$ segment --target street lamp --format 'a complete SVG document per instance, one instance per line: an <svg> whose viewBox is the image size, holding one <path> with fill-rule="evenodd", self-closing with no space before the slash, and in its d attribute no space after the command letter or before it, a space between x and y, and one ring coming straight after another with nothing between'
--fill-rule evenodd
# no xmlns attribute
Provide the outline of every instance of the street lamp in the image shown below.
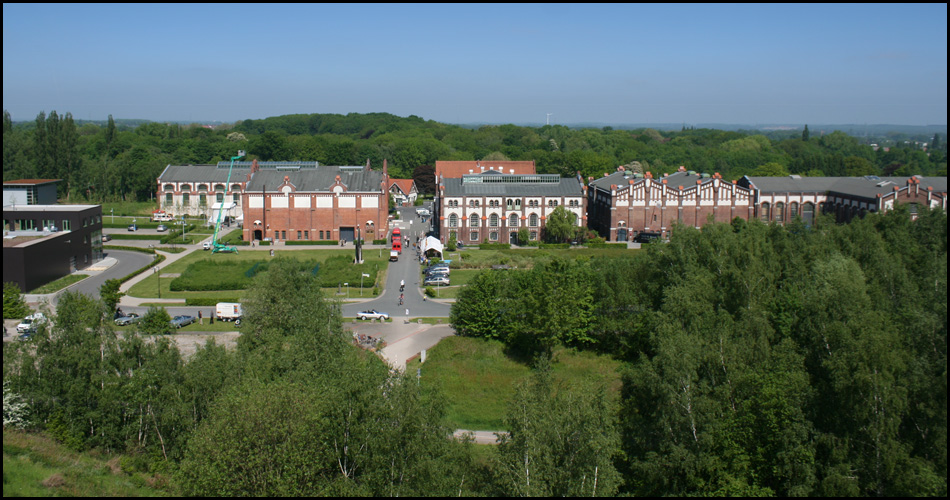
<svg viewBox="0 0 950 500"><path fill-rule="evenodd" d="M160 300L161 296L160 277L159 269L158 265L152 269L154 273L157 277L158 287L158 297Z"/></svg>
<svg viewBox="0 0 950 500"><path fill-rule="evenodd" d="M114 208L110 208L111 220L112 224L114 224Z"/></svg>

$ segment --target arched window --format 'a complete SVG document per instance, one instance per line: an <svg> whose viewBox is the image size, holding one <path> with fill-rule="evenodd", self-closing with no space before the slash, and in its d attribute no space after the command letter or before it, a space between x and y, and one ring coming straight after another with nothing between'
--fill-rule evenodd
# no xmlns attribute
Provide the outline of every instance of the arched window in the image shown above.
<svg viewBox="0 0 950 500"><path fill-rule="evenodd" d="M767 201L760 204L760 217L761 221L765 222L769 222L770 218L770 205Z"/></svg>
<svg viewBox="0 0 950 500"><path fill-rule="evenodd" d="M181 187L181 191L190 191L192 190L192 186L189 184L182 184Z"/></svg>
<svg viewBox="0 0 950 500"><path fill-rule="evenodd" d="M793 221L795 217L799 215L798 210L799 212L799 204L796 202L791 202L789 206L789 219Z"/></svg>
<svg viewBox="0 0 950 500"><path fill-rule="evenodd" d="M207 191L208 189L208 185L206 184L199 184L198 186L198 190L201 191Z"/></svg>
<svg viewBox="0 0 950 500"><path fill-rule="evenodd" d="M497 214L491 214L490 218L489 219L489 226L492 227L498 227L499 223L499 218Z"/></svg>
<svg viewBox="0 0 950 500"><path fill-rule="evenodd" d="M167 191L174 191L174 185L172 184L165 184L164 186L164 190Z"/></svg>
<svg viewBox="0 0 950 500"><path fill-rule="evenodd" d="M538 225L538 215L534 213L530 215L529 220L529 226L533 227L537 227Z"/></svg>
<svg viewBox="0 0 950 500"><path fill-rule="evenodd" d="M784 203L779 202L775 204L775 221L780 223L784 223Z"/></svg>
<svg viewBox="0 0 950 500"><path fill-rule="evenodd" d="M226 190L224 185L222 184L216 184L214 187L215 191L224 191Z"/></svg>
<svg viewBox="0 0 950 500"><path fill-rule="evenodd" d="M802 205L802 218L804 223L809 226L813 224L814 220L815 205L809 202L807 202Z"/></svg>
<svg viewBox="0 0 950 500"><path fill-rule="evenodd" d="M518 227L519 223L518 215L514 213L510 215L508 225L510 227Z"/></svg>
<svg viewBox="0 0 950 500"><path fill-rule="evenodd" d="M449 217L449 227L458 227L458 216L455 214L451 214Z"/></svg>
<svg viewBox="0 0 950 500"><path fill-rule="evenodd" d="M479 219L477 214L472 214L470 218L470 227L474 228L479 226Z"/></svg>
<svg viewBox="0 0 950 500"><path fill-rule="evenodd" d="M240 184L232 184L231 186L231 190L234 191L240 191L241 189L241 188Z"/></svg>

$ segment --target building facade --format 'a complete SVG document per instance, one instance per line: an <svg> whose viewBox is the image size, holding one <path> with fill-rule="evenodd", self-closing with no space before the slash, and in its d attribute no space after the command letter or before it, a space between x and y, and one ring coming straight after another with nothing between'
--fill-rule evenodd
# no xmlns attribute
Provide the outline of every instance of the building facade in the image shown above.
<svg viewBox="0 0 950 500"><path fill-rule="evenodd" d="M16 282L24 293L56 279L85 268L102 259L102 210L100 205L24 205L24 206L3 206L4 231L3 248L3 282Z"/></svg>
<svg viewBox="0 0 950 500"><path fill-rule="evenodd" d="M255 162L235 162L229 183L228 176L231 162L222 162L212 165L168 165L157 179L157 195L160 209L175 216L201 216L212 220L216 219L215 206L231 207L224 214L240 220L243 213L242 196L250 175L257 167ZM263 162L269 164L282 162Z"/></svg>
<svg viewBox="0 0 950 500"><path fill-rule="evenodd" d="M327 166L308 164L272 166L262 162L248 176L241 202L244 218L243 233L244 241L270 239L288 241L354 240L359 233L364 240L383 239L388 234L389 185L386 161L382 172L371 170L368 161L366 166Z"/></svg>
<svg viewBox="0 0 950 500"><path fill-rule="evenodd" d="M589 228L609 241L630 241L641 232L657 233L666 238L675 221L689 226L700 227L710 220L717 222L728 222L737 217L748 219L753 211L753 196L750 189L725 180L718 174L698 174L680 167L680 171L654 179L650 172L642 174L625 171L622 166L617 171L598 179L591 179L587 191L587 200Z"/></svg>
<svg viewBox="0 0 950 500"><path fill-rule="evenodd" d="M454 236L459 241L467 244L487 241L493 243L518 243L517 234L520 229L527 228L529 240L537 240L542 236L546 219L559 205L576 215L576 227L586 226L586 188L581 178L562 178L555 174L506 174L489 169L479 174L463 175L457 178L441 178L435 205L437 209L436 218L441 241L447 242Z"/></svg>
<svg viewBox="0 0 950 500"><path fill-rule="evenodd" d="M24 205L55 205L57 201L57 185L62 180L56 179L22 179L18 180L3 181L3 206Z"/></svg>
<svg viewBox="0 0 950 500"><path fill-rule="evenodd" d="M843 223L868 213L888 211L896 203L909 204L913 217L918 206L947 209L947 186L946 177L881 177L877 176L853 177L804 177L793 175L785 177L743 177L738 184L751 188L755 196L753 216L765 222L783 223L800 216L807 225L812 222L816 213L833 214L837 222Z"/></svg>

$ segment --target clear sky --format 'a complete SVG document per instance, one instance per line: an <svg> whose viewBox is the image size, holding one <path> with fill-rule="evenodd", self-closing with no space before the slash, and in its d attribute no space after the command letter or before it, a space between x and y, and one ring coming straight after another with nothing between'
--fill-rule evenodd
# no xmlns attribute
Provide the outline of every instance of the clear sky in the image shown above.
<svg viewBox="0 0 950 500"><path fill-rule="evenodd" d="M900 124L947 124L947 4L752 5L426 4L263 5L247 4L98 5L3 4L3 106L17 121L34 119L40 111L71 112L76 119L139 118L160 121L224 121L302 113L386 112L450 123L544 123L549 112L551 123Z"/></svg>

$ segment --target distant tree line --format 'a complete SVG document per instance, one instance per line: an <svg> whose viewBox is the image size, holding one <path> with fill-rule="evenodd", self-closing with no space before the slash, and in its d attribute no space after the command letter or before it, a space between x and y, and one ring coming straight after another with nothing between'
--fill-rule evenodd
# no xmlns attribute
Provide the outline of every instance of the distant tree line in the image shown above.
<svg viewBox="0 0 950 500"><path fill-rule="evenodd" d="M683 127L681 131L619 130L611 127L574 129L559 125L536 127L495 125L472 128L439 123L414 116L404 118L386 113L287 115L214 127L147 122L131 126L111 119L104 124L87 122L77 126L70 113L63 115L39 113L34 122L15 126L8 111L3 114L3 180L26 178L61 178L61 199L86 201L151 200L155 195L156 179L167 164L204 164L228 160L238 148L248 151L248 159L317 161L330 165L363 165L368 158L376 169L387 159L393 178L416 178L424 192L435 192L430 170L437 160L535 160L539 172L572 176L597 177L635 161L653 174L671 173L681 165L698 172L719 172L728 180L747 175L946 175L946 141L935 136L927 153L914 143L895 140L889 151L877 150L840 130L826 134L759 133Z"/></svg>

